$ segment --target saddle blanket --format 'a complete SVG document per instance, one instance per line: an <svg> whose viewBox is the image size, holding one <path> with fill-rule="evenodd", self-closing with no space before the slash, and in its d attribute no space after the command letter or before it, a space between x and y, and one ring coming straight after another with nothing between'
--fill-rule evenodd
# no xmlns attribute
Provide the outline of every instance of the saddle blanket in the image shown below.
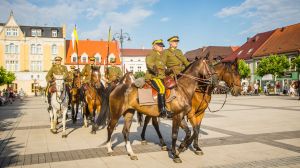
<svg viewBox="0 0 300 168"><path fill-rule="evenodd" d="M152 90L151 88L147 89L138 89L138 101L141 106L154 105L158 104L157 103L157 96L153 97ZM167 99L166 101L167 103L171 101L176 98L176 94L174 89L172 89L170 93L170 95Z"/></svg>

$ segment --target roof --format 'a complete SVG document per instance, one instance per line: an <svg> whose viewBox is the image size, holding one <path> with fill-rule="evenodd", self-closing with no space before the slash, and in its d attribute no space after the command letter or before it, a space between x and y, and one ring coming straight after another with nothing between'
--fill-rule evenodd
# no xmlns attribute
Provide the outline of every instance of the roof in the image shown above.
<svg viewBox="0 0 300 168"><path fill-rule="evenodd" d="M20 28L27 38L28 37L35 37L31 35L31 30L34 29L41 29L42 34L38 37L54 38L63 38L63 28L61 27L48 27L32 26L20 26ZM57 30L57 37L52 37L52 30Z"/></svg>
<svg viewBox="0 0 300 168"><path fill-rule="evenodd" d="M266 55L275 54L280 54L294 51L299 52L300 46L300 23L292 25L276 29L275 31L272 35L266 42L266 43L261 46L253 55L253 57L266 56Z"/></svg>
<svg viewBox="0 0 300 168"><path fill-rule="evenodd" d="M189 51L185 53L185 55L189 61L193 60L197 58L199 58L197 59L207 57L211 60L215 59L219 57L223 59L224 58L232 54L235 48L237 47L225 46L207 46L209 47L205 47L194 50Z"/></svg>
<svg viewBox="0 0 300 168"><path fill-rule="evenodd" d="M153 49L123 49L121 50L122 54L122 57L133 57L142 56L146 57L152 50Z"/></svg>
<svg viewBox="0 0 300 168"><path fill-rule="evenodd" d="M260 33L259 33L252 37L247 39L247 42L242 45L241 47L236 50L228 57L221 61L232 61L236 59L237 58L247 60L247 59L251 59L252 55L258 50L261 45L265 43L268 39L274 32L274 30L271 30L271 31Z"/></svg>
<svg viewBox="0 0 300 168"><path fill-rule="evenodd" d="M109 42L105 41L83 40L79 40L78 43L78 55L81 56L85 53L86 55L87 53L88 57L93 57L97 54L99 54L101 57L101 64L104 64L108 54L108 45L109 43L109 54L114 54L116 59L116 64L120 64L120 57L119 59L120 52L117 41L113 41ZM76 63L72 63L71 60L73 53L76 53L72 46L72 41L70 40L66 40L66 60L65 64L78 64ZM81 63L79 60L79 64L84 64L86 63Z"/></svg>

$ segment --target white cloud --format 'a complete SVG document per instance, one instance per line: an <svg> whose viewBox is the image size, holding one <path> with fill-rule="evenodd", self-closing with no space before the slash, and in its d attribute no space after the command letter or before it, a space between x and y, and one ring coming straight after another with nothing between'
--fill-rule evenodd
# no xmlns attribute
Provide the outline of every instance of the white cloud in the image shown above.
<svg viewBox="0 0 300 168"><path fill-rule="evenodd" d="M262 0L264 1L258 0L246 0L238 6L227 7L223 9L215 15L222 18L233 16L232 17L236 16L248 21L251 22L251 26L247 29L240 33L245 34L250 33L254 33L271 30L275 28L292 24L300 22L300 0Z"/></svg>
<svg viewBox="0 0 300 168"><path fill-rule="evenodd" d="M162 22L166 22L170 20L170 18L168 17L163 17L159 20Z"/></svg>

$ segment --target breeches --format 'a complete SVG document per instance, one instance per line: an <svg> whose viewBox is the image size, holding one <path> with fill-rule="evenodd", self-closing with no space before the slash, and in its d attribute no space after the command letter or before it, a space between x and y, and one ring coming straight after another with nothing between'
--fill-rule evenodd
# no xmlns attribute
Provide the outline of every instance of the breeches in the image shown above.
<svg viewBox="0 0 300 168"><path fill-rule="evenodd" d="M165 94L165 87L161 79L155 78L151 80L150 80L155 89L157 90L159 94Z"/></svg>

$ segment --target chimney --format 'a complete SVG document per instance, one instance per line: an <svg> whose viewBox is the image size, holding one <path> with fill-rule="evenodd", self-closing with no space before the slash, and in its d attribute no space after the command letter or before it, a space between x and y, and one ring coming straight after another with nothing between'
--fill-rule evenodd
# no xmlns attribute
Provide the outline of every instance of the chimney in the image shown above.
<svg viewBox="0 0 300 168"><path fill-rule="evenodd" d="M285 28L286 27L282 27L281 30L281 32L283 32Z"/></svg>

